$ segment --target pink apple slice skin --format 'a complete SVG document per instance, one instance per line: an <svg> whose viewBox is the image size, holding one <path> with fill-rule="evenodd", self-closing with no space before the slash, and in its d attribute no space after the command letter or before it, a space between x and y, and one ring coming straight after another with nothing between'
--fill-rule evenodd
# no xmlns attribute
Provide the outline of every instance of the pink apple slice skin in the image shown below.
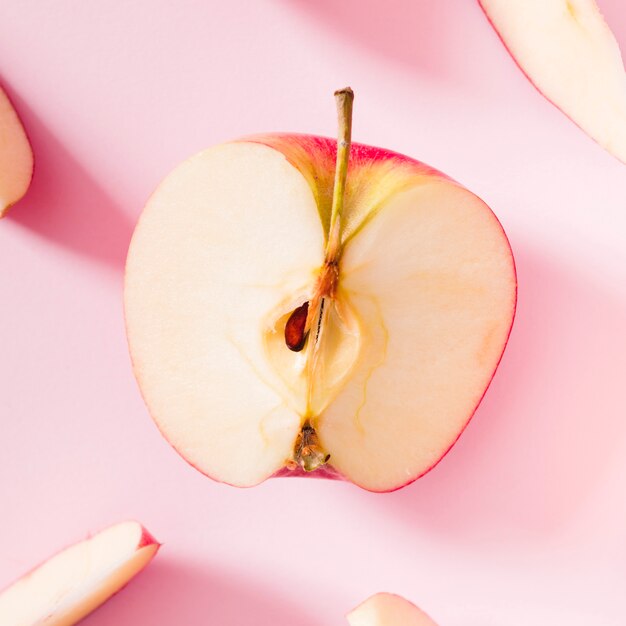
<svg viewBox="0 0 626 626"><path fill-rule="evenodd" d="M387 593L378 593L361 604L346 616L350 626L438 626L435 622L425 613L415 605L398 595Z"/></svg>
<svg viewBox="0 0 626 626"><path fill-rule="evenodd" d="M349 209L346 250L342 260L346 292L357 294L386 281L384 273L393 271L377 251L375 239L395 253L400 238L400 259L426 254L424 263L413 268L425 300L436 303L432 317L418 302L415 325L403 328L405 344L415 347L415 360L423 365L416 373L412 355L400 355L405 361L400 373L415 390L400 407L385 412L386 424L361 404L365 395L344 381L320 409L319 435L331 456L327 465L306 473L288 462L301 417L287 410L272 414L272 408L281 398L260 391L255 401L255 378L269 379L276 373L262 361L261 349L250 333L256 326L255 311L262 314L272 306L269 291L276 285L311 275L324 240L316 231L331 197L336 151L336 140L308 135L257 135L197 154L174 171L153 194L135 230L126 266L125 305L126 326L133 369L146 405L163 435L187 462L209 477L238 487L253 486L274 475L343 478L373 492L394 491L412 482L435 466L459 438L478 406L498 366L510 334L516 306L516 279L513 255L501 225L486 204L442 173L413 159L381 148L352 144L347 189ZM395 378L379 383L381 359L372 352L359 361L355 373L368 381L367 401L375 400ZM463 371L460 389L433 391L422 374L438 367L443 372ZM413 328L421 326L443 334L443 361L451 355L449 363L430 361L429 331L415 338ZM460 330L451 327L448 335L442 326L453 305L477 314ZM200 295L207 285L227 303L228 338L217 337L225 321L208 296ZM437 261L438 249L457 250L461 257L448 266ZM383 305L390 300L404 320L411 312L391 294L385 294ZM356 414L372 425L341 424L342 415ZM376 314L366 300L355 302L369 322ZM474 346L458 361L454 348L466 339ZM406 286L401 279L397 289L415 299L415 281ZM405 227L403 219L417 236L410 244L401 237ZM267 243L267 258L253 250L260 244L250 236ZM291 240L275 241L274 229L289 233ZM375 276L360 276L360 266L372 265ZM194 284L204 268L220 268ZM256 410L261 413L262 429L251 417ZM279 275L292 264L303 271ZM286 405L297 407L298 398L291 395ZM482 292L490 303L486 309L479 302ZM381 334L364 340L381 344ZM247 363L239 372L236 362L241 358ZM224 211L214 217L216 202ZM473 325L482 315L486 325ZM231 402L249 403L234 409ZM360 439L354 451L349 441ZM410 432L413 422L421 433ZM450 400L455 406L438 406ZM431 233L424 241L420 232ZM377 468L369 459L381 461Z"/></svg>
<svg viewBox="0 0 626 626"><path fill-rule="evenodd" d="M118 592L151 561L161 546L142 525L132 520L114 525L85 540L71 546L53 556L26 574L0 593L0 624L14 626L71 626L85 617Z"/></svg>
<svg viewBox="0 0 626 626"><path fill-rule="evenodd" d="M5 92L0 87L0 219L4 216L10 207L23 197L31 183L33 172L33 154L25 131L17 114Z"/></svg>
<svg viewBox="0 0 626 626"><path fill-rule="evenodd" d="M626 75L618 43L594 0L478 0L484 13L514 61L537 90L594 140L621 162L626 163Z"/></svg>

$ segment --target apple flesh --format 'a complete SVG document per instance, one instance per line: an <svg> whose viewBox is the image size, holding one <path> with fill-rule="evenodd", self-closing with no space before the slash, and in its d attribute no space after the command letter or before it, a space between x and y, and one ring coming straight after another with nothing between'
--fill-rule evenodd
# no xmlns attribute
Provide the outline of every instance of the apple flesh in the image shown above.
<svg viewBox="0 0 626 626"><path fill-rule="evenodd" d="M137 225L128 254L125 283L126 326L134 371L149 409L160 430L186 460L210 477L236 486L252 486L273 475L318 475L344 478L372 491L390 491L409 483L433 467L458 438L484 394L502 354L512 324L516 298L515 270L510 246L496 217L478 197L427 165L387 150L341 141L338 160L336 140L302 135L264 135L213 147L189 159L168 176L151 197ZM344 196L339 229L331 225L336 195ZM350 163L342 185L334 181L342 164ZM307 303L308 309L304 328L296 312Z"/></svg>
<svg viewBox="0 0 626 626"><path fill-rule="evenodd" d="M437 626L435 622L426 614L413 604L398 595L387 593L380 593L371 597L346 616L350 626Z"/></svg>
<svg viewBox="0 0 626 626"><path fill-rule="evenodd" d="M122 588L150 562L160 545L140 524L131 521L115 525L57 554L17 581L0 594L0 624L8 626L70 626L85 617Z"/></svg>
<svg viewBox="0 0 626 626"><path fill-rule="evenodd" d="M4 216L11 206L24 196L31 182L33 171L33 154L26 134L18 116L5 92L0 87L0 218Z"/></svg>
<svg viewBox="0 0 626 626"><path fill-rule="evenodd" d="M536 88L602 146L621 161L626 163L626 75L618 44L594 0L479 0L485 13L514 59Z"/></svg>

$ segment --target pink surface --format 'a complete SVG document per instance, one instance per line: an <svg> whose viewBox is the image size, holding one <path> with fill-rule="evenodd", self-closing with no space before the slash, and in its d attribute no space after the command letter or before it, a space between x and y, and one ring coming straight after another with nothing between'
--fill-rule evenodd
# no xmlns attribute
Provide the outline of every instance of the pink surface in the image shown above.
<svg viewBox="0 0 626 626"><path fill-rule="evenodd" d="M135 516L165 544L157 559L136 582L85 622L90 626L143 624L317 626L343 623L341 615L373 592L391 589L419 603L444 626L624 626L626 569L626 168L598 147L531 87L506 53L476 3L469 0L347 0L127 2L4 0L0 25L0 79L18 107L32 139L37 165L32 191L0 225L2 305L0 309L0 500L2 507L0 586L60 547L117 520ZM252 490L235 490L209 481L184 463L160 436L145 411L128 364L121 307L122 269L130 234L144 201L161 178L179 161L209 144L250 133L286 130L334 135L333 89L348 84L356 90L354 140L398 150L441 169L483 197L503 221L516 255L520 286L517 321L501 367L479 411L456 447L435 470L410 487L389 495L369 494L345 483L278 478ZM599 0L625 49L626 7L621 0Z"/></svg>

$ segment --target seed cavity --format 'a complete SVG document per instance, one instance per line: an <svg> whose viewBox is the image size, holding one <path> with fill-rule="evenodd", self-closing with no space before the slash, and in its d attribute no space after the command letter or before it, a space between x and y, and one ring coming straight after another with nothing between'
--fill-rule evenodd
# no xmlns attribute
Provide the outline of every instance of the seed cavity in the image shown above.
<svg viewBox="0 0 626 626"><path fill-rule="evenodd" d="M286 345L291 351L300 352L305 346L308 335L308 330L306 330L306 323L308 315L309 302L307 301L292 312L287 321L284 332Z"/></svg>

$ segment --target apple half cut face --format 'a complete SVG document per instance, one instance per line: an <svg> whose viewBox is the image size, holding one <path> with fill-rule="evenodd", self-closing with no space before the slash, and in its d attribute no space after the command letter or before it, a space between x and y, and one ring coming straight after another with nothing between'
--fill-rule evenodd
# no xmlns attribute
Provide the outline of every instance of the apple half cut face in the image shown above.
<svg viewBox="0 0 626 626"><path fill-rule="evenodd" d="M127 260L125 286L126 325L134 371L151 414L163 434L186 460L210 477L236 486L253 486L272 475L310 475L344 478L372 491L396 490L432 468L453 444L477 407L497 367L511 328L516 303L516 282L512 252L498 220L479 198L434 169L397 153L351 143L345 91L339 92L340 127L339 154L335 140L303 135L264 135L213 147L184 162L162 182L147 204L134 233Z"/></svg>
<svg viewBox="0 0 626 626"><path fill-rule="evenodd" d="M350 626L438 626L435 622L425 613L416 606L398 595L387 593L378 593L368 599L346 616Z"/></svg>
<svg viewBox="0 0 626 626"><path fill-rule="evenodd" d="M616 158L626 164L626 75L618 43L594 0L479 0L481 6L515 61L539 91L575 122L583 130Z"/></svg>
<svg viewBox="0 0 626 626"><path fill-rule="evenodd" d="M150 562L160 545L139 523L130 521L114 525L88 539L74 545L57 554L17 581L0 594L0 623L4 626L70 626L85 617L122 588Z"/></svg>
<svg viewBox="0 0 626 626"><path fill-rule="evenodd" d="M11 206L24 196L31 182L33 171L33 154L26 134L17 114L5 92L0 87L0 218L4 216Z"/></svg>

